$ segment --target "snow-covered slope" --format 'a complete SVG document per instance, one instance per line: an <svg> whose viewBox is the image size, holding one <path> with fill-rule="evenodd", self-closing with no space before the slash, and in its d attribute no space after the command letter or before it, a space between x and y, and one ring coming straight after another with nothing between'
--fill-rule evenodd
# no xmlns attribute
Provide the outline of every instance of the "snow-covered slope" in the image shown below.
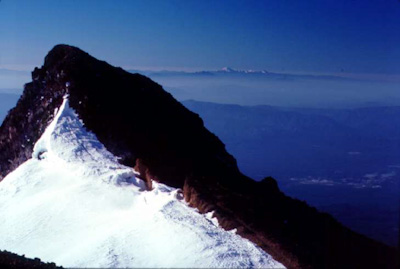
<svg viewBox="0 0 400 269"><path fill-rule="evenodd" d="M284 267L254 244L230 231L222 230L210 215L201 215L183 201L180 191L154 182L152 191L146 191L144 182L137 178L132 168L121 165L113 155L97 140L95 135L87 131L65 99L52 122L35 145L32 158L5 177L0 184L0 248L30 257L39 257L45 261L51 261L66 267L269 267Z"/></svg>

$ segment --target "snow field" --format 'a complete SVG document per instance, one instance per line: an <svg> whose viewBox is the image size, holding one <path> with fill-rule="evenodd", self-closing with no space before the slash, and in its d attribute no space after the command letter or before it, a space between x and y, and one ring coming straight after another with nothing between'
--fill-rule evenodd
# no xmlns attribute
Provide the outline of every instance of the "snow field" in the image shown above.
<svg viewBox="0 0 400 269"><path fill-rule="evenodd" d="M52 122L35 145L32 158L5 177L0 184L0 248L33 258L38 257L42 260L66 267L227 267L245 267L282 268L283 266L260 248L230 231L223 230L211 213L202 215L185 203L176 189L154 182L152 191L146 191L144 182L137 178L133 169L119 164L117 159L99 142L94 134L86 130L74 111L69 108L67 96Z"/></svg>

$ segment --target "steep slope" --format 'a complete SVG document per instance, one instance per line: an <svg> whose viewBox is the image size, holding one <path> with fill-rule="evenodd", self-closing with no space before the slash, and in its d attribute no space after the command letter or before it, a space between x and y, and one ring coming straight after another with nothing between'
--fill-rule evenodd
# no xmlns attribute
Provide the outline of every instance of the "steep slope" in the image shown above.
<svg viewBox="0 0 400 269"><path fill-rule="evenodd" d="M128 267L239 267L264 267L273 268L282 266L259 248L232 232L228 232L218 227L211 215L203 216L182 202L182 194L176 189L160 184L154 183L153 191L147 191L144 182L135 177L133 169L119 164L117 158L105 149L95 136L86 130L65 99L54 119L34 146L33 158L25 162L7 176L0 185L0 212L5 221L0 222L0 230L7 233L0 233L0 248L7 248L18 253L23 253L31 257L38 257L68 267L98 267L105 268Z"/></svg>
<svg viewBox="0 0 400 269"><path fill-rule="evenodd" d="M398 245L400 169L392 164L400 164L400 121L392 120L400 117L400 107L380 107L357 109L319 109L287 108L267 106L245 106L209 103L190 100L181 102L189 109L200 115L208 129L213 132L225 143L228 150L237 160L241 171L257 180L269 173L278 180L280 189L292 196L307 200L307 202L334 216L341 222L359 232L393 246Z"/></svg>
<svg viewBox="0 0 400 269"><path fill-rule="evenodd" d="M147 188L151 188L153 180L172 187L182 188L185 200L202 213L213 211L221 226L227 230L237 229L238 233L256 243L279 261L290 267L308 266L317 267L355 266L360 267L395 267L395 250L348 230L328 215L319 213L302 202L287 197L279 191L275 181L270 177L258 183L240 173L233 157L227 153L219 139L204 128L202 120L179 103L159 85L138 74L131 74L95 59L77 48L59 44L46 57L43 67L32 72L33 82L26 85L24 93L17 105L9 114L0 129L0 164L1 172L3 177L31 157L34 145L54 117L54 110L62 105L64 95L69 94L69 103L84 124L113 155L118 156L121 164L135 168L146 182Z"/></svg>

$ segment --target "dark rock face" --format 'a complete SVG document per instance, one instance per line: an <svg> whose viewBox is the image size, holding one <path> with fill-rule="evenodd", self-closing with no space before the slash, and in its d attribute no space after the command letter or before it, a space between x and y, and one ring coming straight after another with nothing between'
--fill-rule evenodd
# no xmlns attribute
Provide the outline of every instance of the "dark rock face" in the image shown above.
<svg viewBox="0 0 400 269"><path fill-rule="evenodd" d="M288 197L281 193L274 179L267 178L258 183L240 173L235 160L226 150L222 142L205 128L199 116L186 109L159 85L142 75L129 73L97 60L79 49L64 45L58 45L48 55L42 68L33 71L33 82L26 85L24 93L17 105L9 114L0 129L0 169L3 177L31 156L33 144L38 139L53 116L54 111L61 103L63 95L69 94L70 103L84 123L113 154L120 157L123 164L133 167L140 172L149 189L153 180L183 189L184 198L201 212L214 211L222 227L229 230L235 228L240 235L253 241L288 267L334 268L339 267L396 268L396 250L351 231L340 224L327 214L321 214L305 203Z"/></svg>
<svg viewBox="0 0 400 269"><path fill-rule="evenodd" d="M12 268L14 269L25 268L52 269L61 268L63 267L58 267L53 263L46 263L42 262L39 258L31 259L10 252L4 251L0 251L0 268L5 269Z"/></svg>
<svg viewBox="0 0 400 269"><path fill-rule="evenodd" d="M32 74L33 81L25 85L25 89L15 108L11 109L0 128L0 180L16 168L22 163L31 157L34 144L39 138L53 118L55 110L61 105L63 96L66 92L66 88L59 84L60 82L52 79L51 74L45 72L40 75L40 70L36 69Z"/></svg>

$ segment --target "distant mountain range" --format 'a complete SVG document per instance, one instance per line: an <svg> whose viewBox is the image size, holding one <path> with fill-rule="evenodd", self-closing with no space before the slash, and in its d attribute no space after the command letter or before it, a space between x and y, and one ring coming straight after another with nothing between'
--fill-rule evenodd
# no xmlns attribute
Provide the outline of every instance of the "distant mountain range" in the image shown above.
<svg viewBox="0 0 400 269"><path fill-rule="evenodd" d="M204 120L207 127L223 139L234 155L241 159L246 155L245 151L251 151L260 157L260 163L242 161L243 168L250 166L254 168L244 170L252 176L256 177L269 171L274 177L308 176L301 171L314 171L315 175L323 175L325 171L332 175L337 168L355 170L365 166L364 172L376 172L373 167L381 167L400 164L400 154L397 149L400 142L400 122L393 120L400 117L400 107L396 106L388 107L371 107L352 109L325 109L291 108L268 106L246 106L210 103L190 100L182 102L185 106L199 114ZM323 155L331 154L335 158L327 162L323 159ZM340 173L335 176L341 178ZM347 174L357 175L352 172ZM308 159L304 158L307 153Z"/></svg>
<svg viewBox="0 0 400 269"><path fill-rule="evenodd" d="M129 69L128 71L132 73L138 73L143 74L149 76L233 76L261 76L265 78L276 79L290 80L291 79L303 79L326 80L356 81L360 80L359 79L344 77L346 76L322 75L296 74L288 73L284 73L270 72L266 70L254 70L250 69L246 70L235 69L228 67L224 67L218 70L207 70L190 72L184 71L170 71L166 70L154 71L147 70Z"/></svg>
<svg viewBox="0 0 400 269"><path fill-rule="evenodd" d="M324 109L290 108L267 106L244 106L210 103L190 100L181 102L191 110L199 114L205 122L205 126L224 141L228 151L237 158L240 169L246 174L257 179L262 179L266 173L276 178L282 190L300 199L308 201L313 205L335 215L339 220L360 232L393 245L397 245L399 208L400 168L400 122L394 119L400 118L400 107L372 107L352 109ZM360 213L347 214L349 208Z"/></svg>

